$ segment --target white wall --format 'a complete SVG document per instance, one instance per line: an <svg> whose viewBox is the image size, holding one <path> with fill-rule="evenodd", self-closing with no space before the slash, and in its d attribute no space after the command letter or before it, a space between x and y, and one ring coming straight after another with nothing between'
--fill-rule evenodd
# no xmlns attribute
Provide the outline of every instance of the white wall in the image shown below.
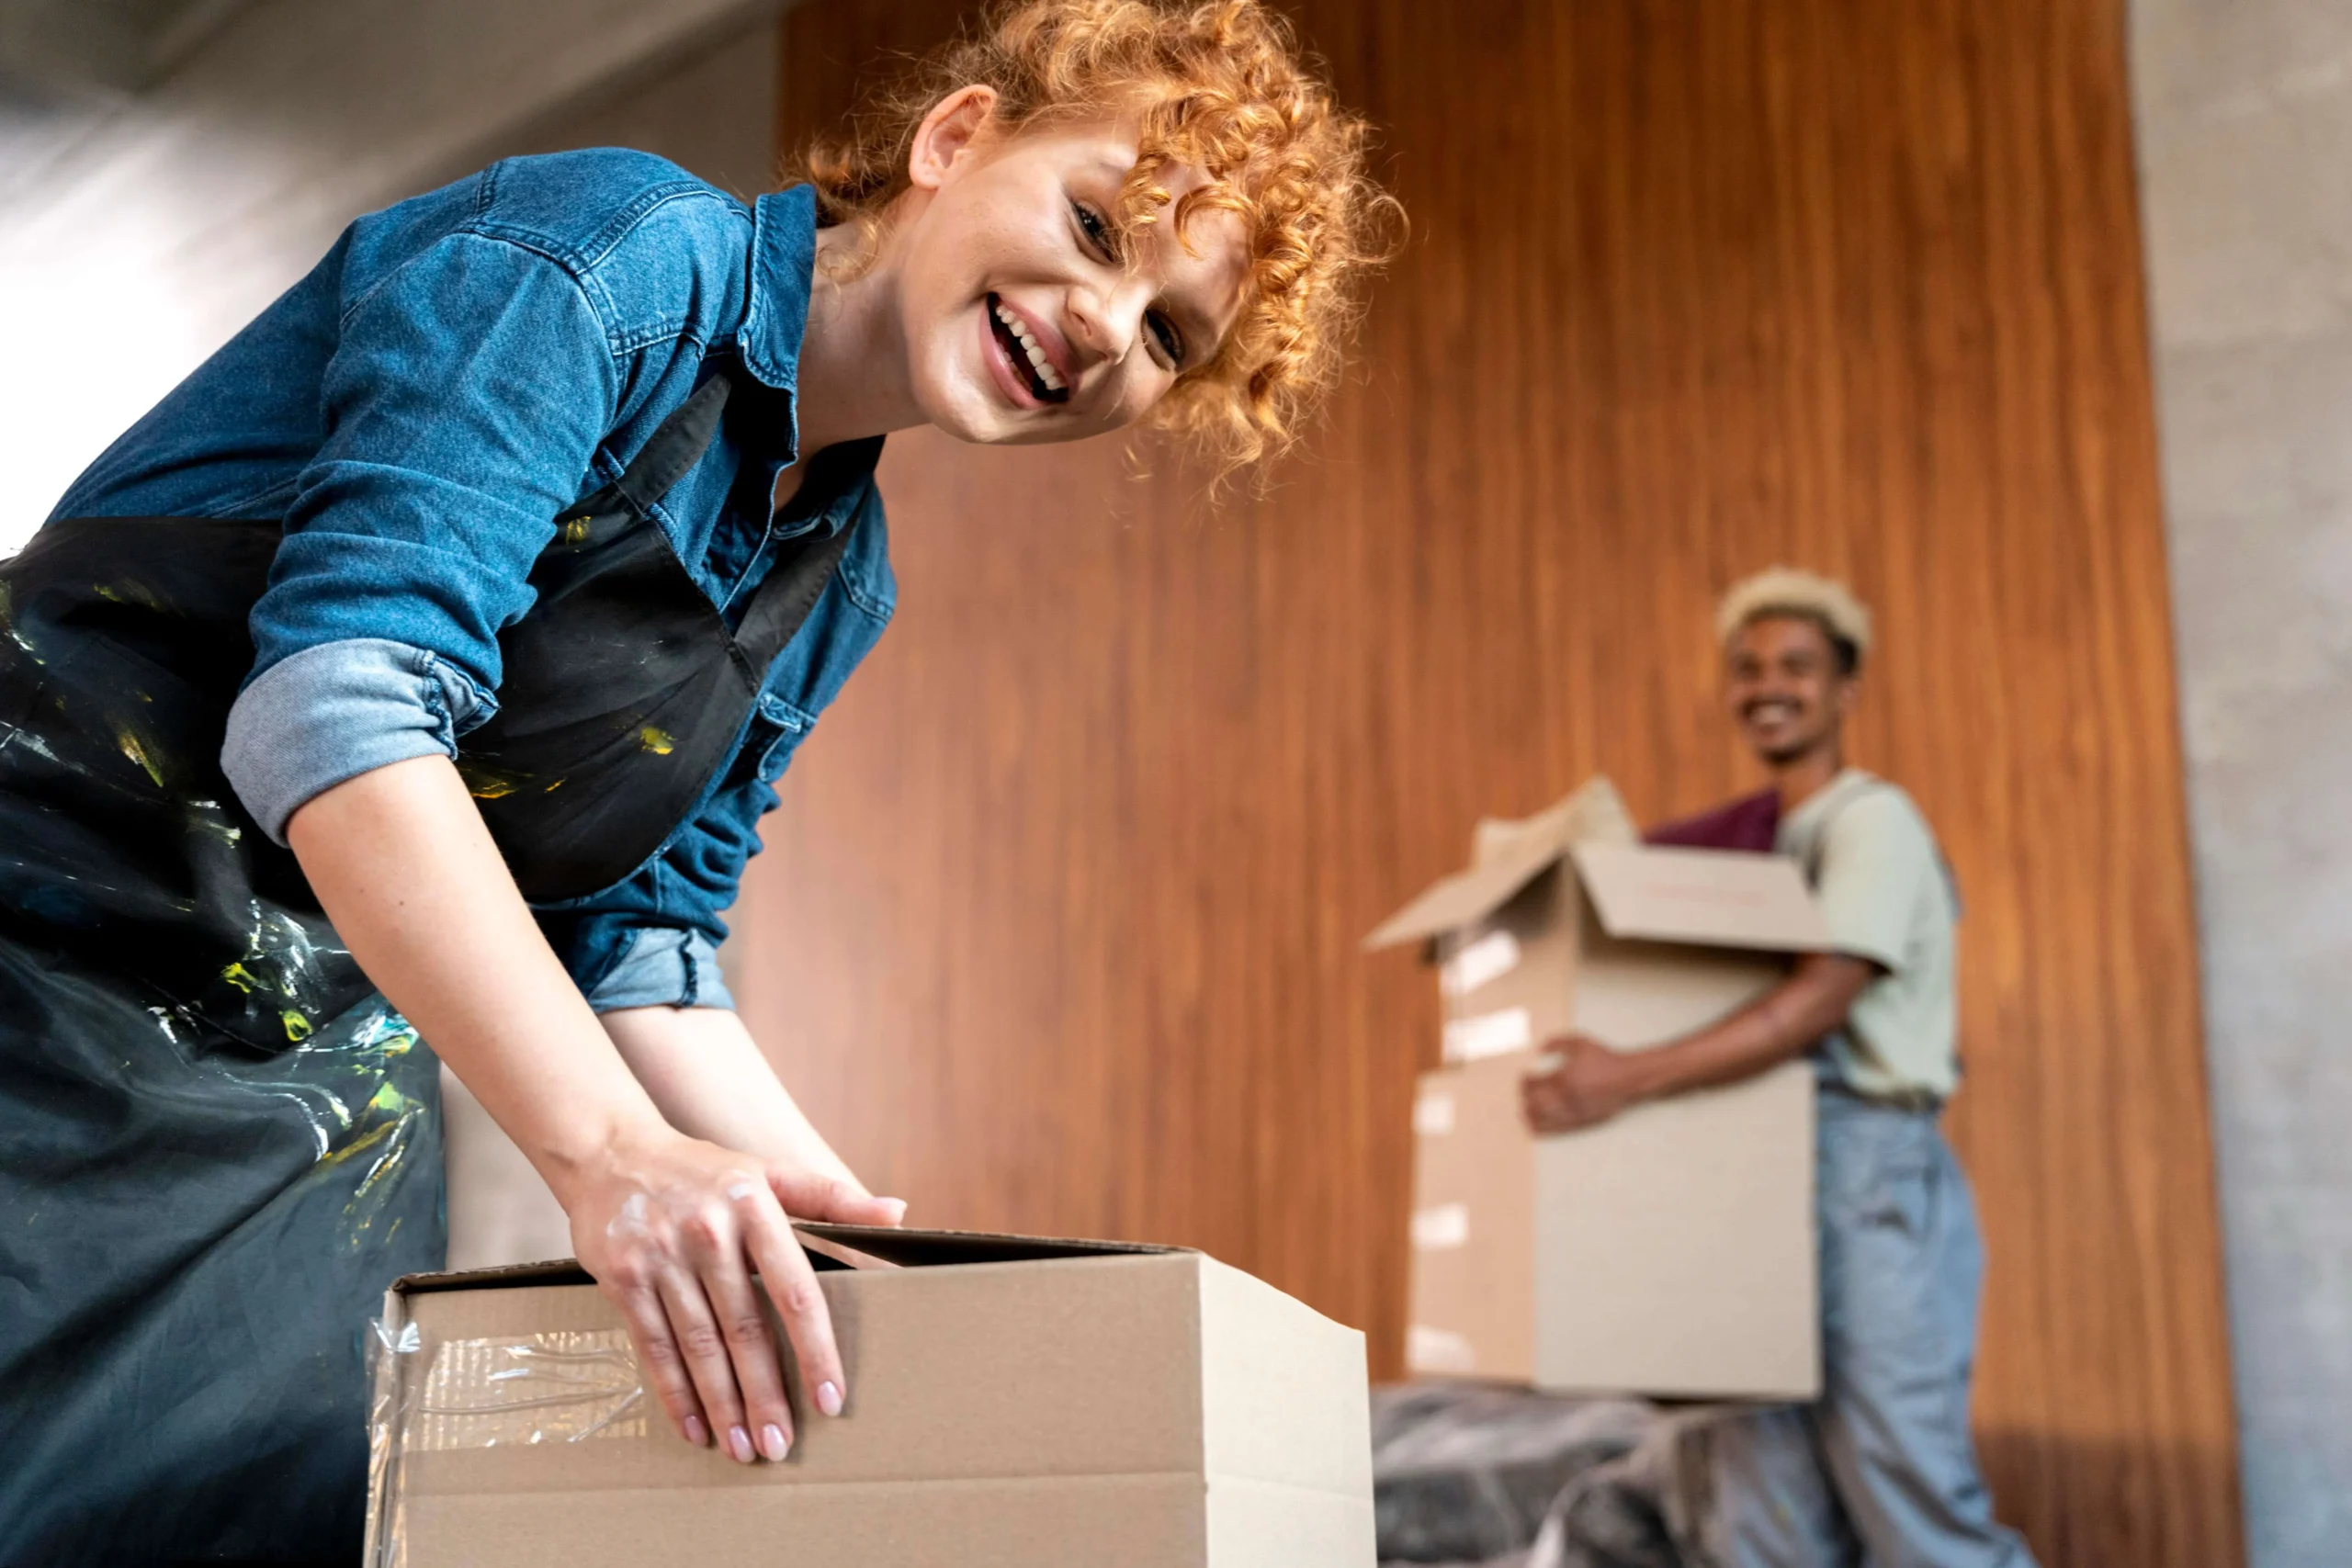
<svg viewBox="0 0 2352 1568"><path fill-rule="evenodd" d="M319 258L351 217L446 180L503 152L639 139L748 189L763 180L774 118L776 0L263 0L234 15L150 89L128 99L72 99L0 116L0 315L9 374L0 377L0 421L13 482L0 492L0 555L15 550L79 470L130 423Z"/></svg>
<svg viewBox="0 0 2352 1568"><path fill-rule="evenodd" d="M2132 43L2180 671L2251 1554L2253 1568L2340 1568L2352 1562L2352 5L2344 0L2135 0Z"/></svg>

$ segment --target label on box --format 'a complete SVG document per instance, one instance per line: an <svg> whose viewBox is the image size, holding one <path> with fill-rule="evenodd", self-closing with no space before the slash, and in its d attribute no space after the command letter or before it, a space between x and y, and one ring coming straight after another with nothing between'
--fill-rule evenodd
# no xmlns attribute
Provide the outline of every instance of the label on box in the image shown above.
<svg viewBox="0 0 2352 1568"><path fill-rule="evenodd" d="M1445 1090L1425 1089L1416 1097L1413 1123L1416 1134L1422 1137L1444 1136L1453 1133L1455 1123L1455 1109L1453 1096Z"/></svg>
<svg viewBox="0 0 2352 1568"><path fill-rule="evenodd" d="M1458 1202L1429 1206L1416 1211L1412 1216L1411 1233L1414 1248L1420 1250L1442 1250L1461 1247L1467 1243L1469 1236L1469 1220L1466 1205Z"/></svg>
<svg viewBox="0 0 2352 1568"><path fill-rule="evenodd" d="M1450 1021L1444 1025L1443 1054L1448 1062L1464 1063L1529 1048L1532 1042L1532 1021L1528 1010L1521 1006Z"/></svg>
<svg viewBox="0 0 2352 1568"><path fill-rule="evenodd" d="M1419 1373L1468 1373L1476 1371L1476 1356L1468 1339L1458 1332L1416 1324L1408 1326L1407 1359L1409 1369Z"/></svg>
<svg viewBox="0 0 2352 1568"><path fill-rule="evenodd" d="M1519 943L1509 931L1497 930L1467 944L1453 954L1440 969L1441 987L1447 996L1459 997L1471 992L1517 967L1522 955Z"/></svg>

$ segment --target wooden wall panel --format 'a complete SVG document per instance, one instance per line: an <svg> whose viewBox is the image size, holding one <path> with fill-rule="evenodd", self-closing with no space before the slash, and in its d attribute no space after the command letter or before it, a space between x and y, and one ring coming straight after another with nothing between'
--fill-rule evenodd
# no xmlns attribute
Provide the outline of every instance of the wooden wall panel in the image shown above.
<svg viewBox="0 0 2352 1568"><path fill-rule="evenodd" d="M1650 818L1702 806L1754 780L1714 703L1709 608L1735 576L1782 558L1848 575L1881 611L1884 643L1857 732L1859 756L1913 789L1941 831L1964 888L1967 1085L1951 1121L1978 1187L1992 1251L1978 1419L2001 1506L2064 1568L2215 1568L2239 1560L2233 1453L2118 0L1625 0L1441 6L1301 0L1295 11L1352 99L1380 119L1414 242L1378 293L1360 372L1273 492L1210 510L1181 467L1147 446L1139 481L1114 447L980 452L922 433L894 440L885 465L903 596L899 621L793 771L741 911L740 994L812 1110L868 1176L936 1222L1141 1236L1202 1245L1370 1332L1380 1371L1400 1360L1409 1080L1436 1028L1428 975L1356 952L1359 934L1463 851L1477 813L1530 811L1600 769ZM936 0L806 0L786 26L786 135L828 120L879 51L928 43L954 13Z"/></svg>

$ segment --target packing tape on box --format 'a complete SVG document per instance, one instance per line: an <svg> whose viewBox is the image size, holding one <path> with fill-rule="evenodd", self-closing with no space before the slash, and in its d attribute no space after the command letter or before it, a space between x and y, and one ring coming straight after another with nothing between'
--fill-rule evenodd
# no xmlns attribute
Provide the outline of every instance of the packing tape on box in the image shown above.
<svg viewBox="0 0 2352 1568"><path fill-rule="evenodd" d="M559 1330L438 1342L427 1352L417 1325L389 1306L372 1338L373 1380L370 1425L370 1499L366 1562L372 1568L401 1568L405 1562L405 1500L401 1471L406 1457L423 1453L642 1437L648 1432L649 1404L636 1356L625 1329Z"/></svg>
<svg viewBox="0 0 2352 1568"><path fill-rule="evenodd" d="M412 1453L645 1436L647 1401L636 1358L625 1329L542 1332L523 1337L447 1341L437 1348L410 1415L406 1447Z"/></svg>
<svg viewBox="0 0 2352 1568"><path fill-rule="evenodd" d="M1476 1371L1476 1357L1470 1340L1459 1332L1415 1323L1408 1327L1407 1351L1408 1369L1420 1374L1464 1374Z"/></svg>
<svg viewBox="0 0 2352 1568"><path fill-rule="evenodd" d="M1532 1043L1532 1021L1526 1007L1511 1008L1449 1021L1444 1025L1443 1054L1448 1062L1465 1063L1524 1049Z"/></svg>
<svg viewBox="0 0 2352 1568"><path fill-rule="evenodd" d="M1469 1238L1469 1213L1465 1204L1455 1202L1432 1205L1416 1210L1411 1218L1411 1240L1415 1249L1424 1251L1454 1249L1465 1246Z"/></svg>
<svg viewBox="0 0 2352 1568"><path fill-rule="evenodd" d="M367 1346L371 1375L369 1422L369 1495L363 1558L365 1568L401 1568L406 1560L405 1498L401 1483L404 1429L423 1344L419 1325L406 1319L404 1301L396 1290L387 1295L384 1317L376 1322Z"/></svg>
<svg viewBox="0 0 2352 1568"><path fill-rule="evenodd" d="M1440 971L1441 987L1448 997L1460 997L1476 989L1517 967L1522 953L1516 938L1508 931L1496 930L1466 944L1446 960Z"/></svg>

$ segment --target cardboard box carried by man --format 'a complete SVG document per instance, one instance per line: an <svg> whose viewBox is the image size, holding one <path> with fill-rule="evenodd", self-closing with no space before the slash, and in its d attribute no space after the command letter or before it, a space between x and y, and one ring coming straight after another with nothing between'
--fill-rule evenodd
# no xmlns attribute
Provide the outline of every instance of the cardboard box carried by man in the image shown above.
<svg viewBox="0 0 2352 1568"><path fill-rule="evenodd" d="M842 1563L865 1568L1038 1568L1044 1564L1119 1564L1123 1568L1370 1568L1375 1557L1363 1338L1244 1273L1178 1247L803 1224L856 1393L843 1419L808 1425L786 1462L750 1466L678 1441L646 1392L622 1317L582 1271L569 1263L409 1279L393 1287L379 1328L371 1471L369 1568L585 1568L656 1563Z"/></svg>
<svg viewBox="0 0 2352 1568"><path fill-rule="evenodd" d="M1446 1066L1421 1077L1415 1107L1416 1168L1408 1362L1415 1371L1527 1382L1547 1390L1774 1399L1809 1399L1821 1386L1814 1220L1814 1102L1810 1064L1793 1060L1743 1082L1640 1105L1588 1131L1537 1138L1522 1118L1520 1085L1549 1039L1578 1033L1623 1050L1666 1042L1733 1011L1776 983L1792 954L1825 949L1828 936L1795 863L1781 857L1643 847L1613 786L1598 777L1552 809L1526 820L1481 822L1471 868L1435 883L1365 940L1367 948L1425 942L1441 966Z"/></svg>

